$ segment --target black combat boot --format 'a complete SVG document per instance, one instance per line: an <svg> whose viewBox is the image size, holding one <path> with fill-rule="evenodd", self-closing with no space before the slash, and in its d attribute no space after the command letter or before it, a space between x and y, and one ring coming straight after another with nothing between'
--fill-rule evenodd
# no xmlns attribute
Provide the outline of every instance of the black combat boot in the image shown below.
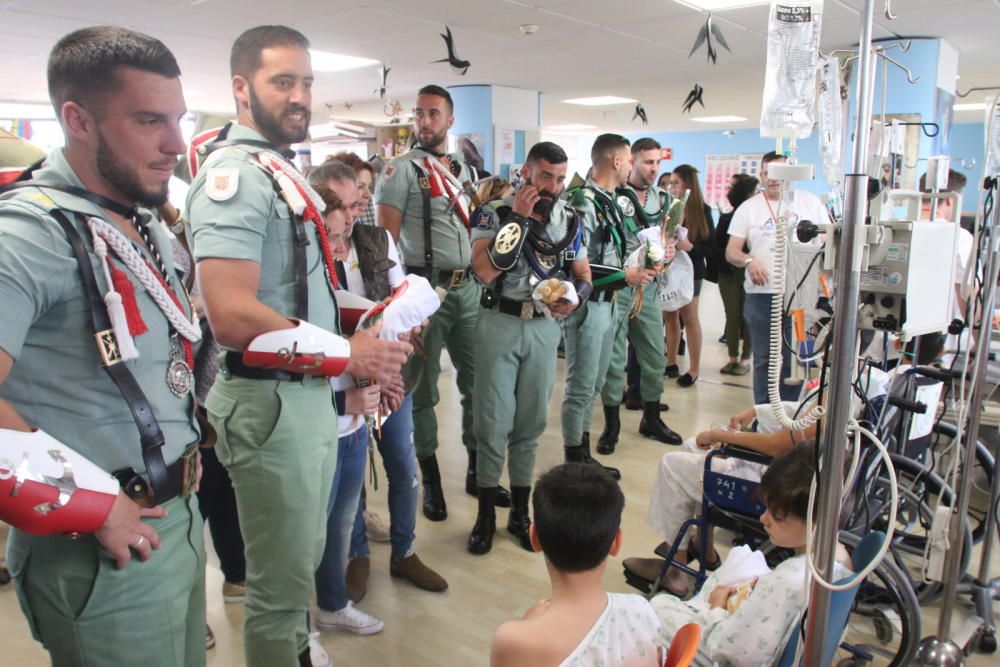
<svg viewBox="0 0 1000 667"><path fill-rule="evenodd" d="M477 489L478 503L478 511L476 521L468 540L467 547L469 552L476 555L482 555L491 551L493 538L496 530L496 519L495 508L497 487L487 487Z"/></svg>
<svg viewBox="0 0 1000 667"><path fill-rule="evenodd" d="M605 419L605 426L599 438L596 450L599 454L606 455L613 454L619 438L620 430L620 405L616 405L612 406L604 405L603 408Z"/></svg>
<svg viewBox="0 0 1000 667"><path fill-rule="evenodd" d="M564 445L565 461L584 463L601 467L616 480L620 480L621 475L619 469L609 466L605 466L598 461L592 458L590 451L589 432L585 432L582 437L580 445L574 446Z"/></svg>
<svg viewBox="0 0 1000 667"><path fill-rule="evenodd" d="M518 539L520 546L526 550L533 552L534 550L531 544L529 530L531 523L529 511L530 486L511 486L512 505L508 517L507 529L509 533Z"/></svg>
<svg viewBox="0 0 1000 667"><path fill-rule="evenodd" d="M475 497L478 493L477 476L477 451L467 447L468 463L465 488L467 494ZM496 497L496 507L508 508L511 504L510 492L502 486L497 486L498 491Z"/></svg>
<svg viewBox="0 0 1000 667"><path fill-rule="evenodd" d="M639 427L640 434L654 439L666 444L675 445L682 445L683 439L681 436L667 427L660 417L660 405L658 401L645 401L643 408L643 415Z"/></svg>
<svg viewBox="0 0 1000 667"><path fill-rule="evenodd" d="M432 456L418 460L422 475L423 495L423 513L430 521L444 521L447 517L447 510L442 488L440 474L436 456Z"/></svg>

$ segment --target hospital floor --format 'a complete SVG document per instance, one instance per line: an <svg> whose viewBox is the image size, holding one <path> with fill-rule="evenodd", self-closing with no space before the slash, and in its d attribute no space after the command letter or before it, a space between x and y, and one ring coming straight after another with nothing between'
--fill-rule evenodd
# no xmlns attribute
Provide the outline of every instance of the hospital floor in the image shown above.
<svg viewBox="0 0 1000 667"><path fill-rule="evenodd" d="M385 631L367 638L328 630L320 635L336 666L406 665L410 667L435 667L445 665L487 665L491 634L502 621L521 615L538 598L548 594L548 580L542 557L522 550L504 529L507 510L498 510L498 531L491 554L475 557L466 551L465 544L475 519L476 501L464 493L465 453L460 443L459 398L452 373L441 376L440 441L439 457L449 513L447 521L433 524L418 514L416 553L449 581L450 589L442 594L424 592L388 575L390 545L373 543L369 592L358 607L385 621ZM679 388L673 380L667 380L663 399L672 408L662 416L669 426L685 436L728 422L729 415L752 404L750 375L739 377L720 375L718 371L728 360L725 347L717 342L724 326L721 301L714 286L706 283L701 306L705 340L700 380L691 388ZM615 455L600 459L621 469L626 505L623 520L624 544L619 556L609 559L604 577L605 586L611 592L636 592L623 581L621 559L630 556L649 556L659 540L645 524L646 507L655 467L663 453L673 448L637 435L641 413L622 410L622 436ZM217 560L209 544L207 612L218 645L207 653L209 667L243 665L242 642L243 609L241 604L224 604L221 593L222 579ZM49 664L43 649L31 639L10 585L0 588L0 642L4 649L3 664L31 667ZM562 397L564 365L560 359L559 375L550 408L550 423L540 442L536 470L542 470L563 461L558 415ZM381 469L379 489L368 488L369 506L387 520L384 479ZM922 637L936 633L938 612L936 606L922 608ZM972 655L966 663L971 667L997 665L997 656ZM599 404L591 430L594 443L604 424ZM970 608L960 603L952 628L958 627ZM992 576L1000 576L1000 549L993 551ZM728 541L724 533L717 542L723 552ZM0 527L0 546L5 548L6 530ZM687 358L681 357L681 371L686 370ZM978 547L973 562L978 565Z"/></svg>

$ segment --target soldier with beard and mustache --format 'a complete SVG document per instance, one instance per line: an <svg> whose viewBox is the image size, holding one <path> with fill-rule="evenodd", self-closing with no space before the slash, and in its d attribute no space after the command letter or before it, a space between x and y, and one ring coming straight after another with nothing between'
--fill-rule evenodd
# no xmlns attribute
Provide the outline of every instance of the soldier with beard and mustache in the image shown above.
<svg viewBox="0 0 1000 667"><path fill-rule="evenodd" d="M438 381L442 348L446 348L455 367L462 408L462 440L468 455L466 492L475 497L478 489L476 447L472 433L473 425L472 397L479 291L470 274L471 253L468 199L462 191L462 184L476 180L476 174L460 154L446 154L448 131L454 123L452 98L446 89L430 84L418 92L413 121L417 145L406 154L394 159L386 166L377 182L374 197L377 224L390 231L397 243L408 272L425 277L434 286L447 289L447 296L423 333L423 352L412 359L414 442L423 482L423 514L432 521L443 521L448 517L436 454L438 445L437 422L434 409L439 400ZM510 507L510 493L500 486L496 498L497 506Z"/></svg>
<svg viewBox="0 0 1000 667"><path fill-rule="evenodd" d="M0 200L0 445L0 518L13 526L8 543L10 566L20 603L34 633L56 666L141 664L151 667L183 667L205 665L205 608L203 526L195 495L199 432L193 412L192 347L201 334L171 255L168 235L147 209L166 203L168 180L184 147L179 121L186 112L177 61L164 44L146 35L112 26L95 26L69 33L54 46L48 62L48 93L67 140Z"/></svg>
<svg viewBox="0 0 1000 667"><path fill-rule="evenodd" d="M245 31L233 45L231 57L232 88L239 118L201 152L207 155L188 195L188 211L201 290L212 329L224 352L222 368L205 402L210 421L218 431L218 459L228 469L236 495L247 560L245 642L246 665L253 667L329 664L329 658L308 634L307 613L314 590L313 576L324 549L326 514L337 454L337 409L328 376L346 372L357 378L396 379L411 347L407 343L382 341L369 332L356 333L348 340L340 336L340 317L334 292L336 273L321 212L322 201L288 160L290 144L306 139L310 119L312 72L308 42L302 34L284 26L262 26Z"/></svg>
<svg viewBox="0 0 1000 667"><path fill-rule="evenodd" d="M468 551L483 555L491 550L496 521L494 506L506 451L512 499L507 528L526 550L532 551L529 535L530 521L528 507L538 439L546 428L548 405L555 382L556 352L560 336L559 322L585 301L591 290L590 275L581 219L561 198L569 160L561 147L548 141L533 145L520 172L526 181L516 192L482 206L473 213L472 268L483 285L478 326L473 399L474 427L477 448L478 516L468 542ZM535 308L532 295L536 282L556 277L573 282L580 300L576 306L563 299L550 305L551 319Z"/></svg>

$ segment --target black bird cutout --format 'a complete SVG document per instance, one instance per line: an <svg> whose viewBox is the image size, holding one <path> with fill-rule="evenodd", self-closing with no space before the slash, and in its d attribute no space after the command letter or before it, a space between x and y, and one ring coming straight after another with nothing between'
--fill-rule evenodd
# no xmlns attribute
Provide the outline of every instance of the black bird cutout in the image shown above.
<svg viewBox="0 0 1000 667"><path fill-rule="evenodd" d="M731 51L719 27L715 23L711 14L709 13L704 25L700 29L693 46L689 54L689 59L703 44L707 44L707 57L715 65L717 58L717 51L713 43L713 38L728 51Z"/></svg>
<svg viewBox="0 0 1000 667"><path fill-rule="evenodd" d="M387 88L387 77L391 69L386 67L385 62L380 63L379 72L379 85L374 92L378 94L380 98L384 99Z"/></svg>
<svg viewBox="0 0 1000 667"><path fill-rule="evenodd" d="M694 105L696 103L700 104L704 110L705 106L702 98L704 91L703 87L696 83L692 89L688 94L682 106L682 112L686 113L690 112Z"/></svg>
<svg viewBox="0 0 1000 667"><path fill-rule="evenodd" d="M642 123L644 126L648 124L648 118L646 112L640 101L636 106L634 110L634 114L631 121L633 121L637 118L641 119Z"/></svg>
<svg viewBox="0 0 1000 667"><path fill-rule="evenodd" d="M446 25L446 33L440 35L445 41L448 51L448 57L433 61L434 63L443 62L448 62L455 73L465 75L471 65L470 61L459 59L455 52L454 42L450 28Z"/></svg>

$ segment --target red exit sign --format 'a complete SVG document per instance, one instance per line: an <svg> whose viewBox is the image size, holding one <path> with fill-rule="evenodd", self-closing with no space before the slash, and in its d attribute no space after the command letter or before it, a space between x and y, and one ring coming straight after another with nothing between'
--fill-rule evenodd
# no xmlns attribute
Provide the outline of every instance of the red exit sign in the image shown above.
<svg viewBox="0 0 1000 667"><path fill-rule="evenodd" d="M672 160L672 148L661 148L660 155L660 160Z"/></svg>

